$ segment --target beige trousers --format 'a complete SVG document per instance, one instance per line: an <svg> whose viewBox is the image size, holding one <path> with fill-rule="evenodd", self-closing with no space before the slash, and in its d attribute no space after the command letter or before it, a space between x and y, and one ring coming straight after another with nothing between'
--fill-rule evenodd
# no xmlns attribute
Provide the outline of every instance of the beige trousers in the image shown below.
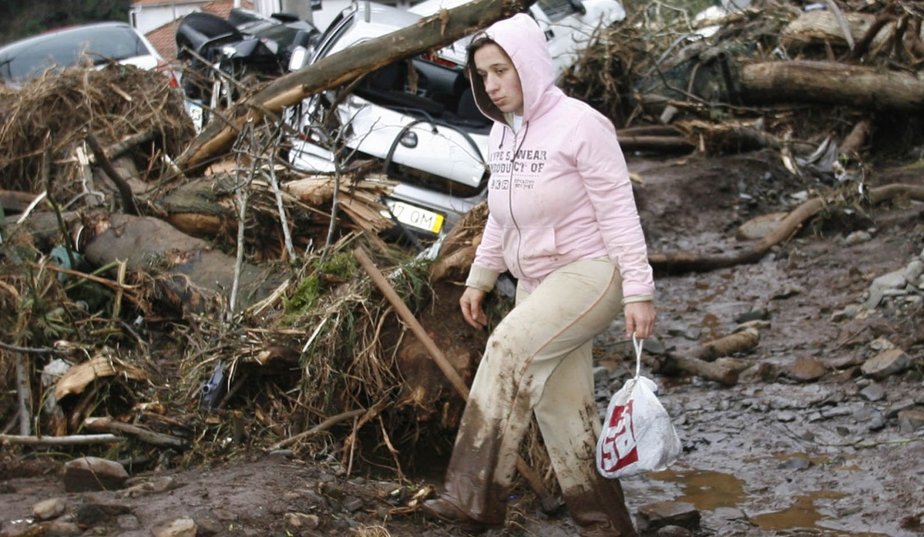
<svg viewBox="0 0 924 537"><path fill-rule="evenodd" d="M506 506L505 499L512 482L519 447L534 413L566 503L575 521L582 526L606 524L617 530L614 534L635 535L619 481L602 479L596 472L594 455L596 442L601 426L594 396L591 349L594 336L605 330L621 311L621 281L618 271L609 260L586 260L573 263L552 273L529 295L518 288L515 307L491 334L474 380L446 475L445 497L476 519L491 522L503 521Z"/></svg>

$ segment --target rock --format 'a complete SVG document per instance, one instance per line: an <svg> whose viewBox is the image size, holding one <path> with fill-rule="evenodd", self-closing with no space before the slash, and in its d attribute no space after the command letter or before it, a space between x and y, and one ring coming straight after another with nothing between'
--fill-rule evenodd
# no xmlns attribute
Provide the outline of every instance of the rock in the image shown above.
<svg viewBox="0 0 924 537"><path fill-rule="evenodd" d="M41 525L24 523L6 525L0 532L0 537L44 537L45 530Z"/></svg>
<svg viewBox="0 0 924 537"><path fill-rule="evenodd" d="M363 500L359 498L353 497L345 500L343 504L343 508L351 513L360 510L364 505Z"/></svg>
<svg viewBox="0 0 924 537"><path fill-rule="evenodd" d="M213 511L206 509L201 509L192 515L197 527L197 537L208 537L225 534L225 525Z"/></svg>
<svg viewBox="0 0 924 537"><path fill-rule="evenodd" d="M845 245L853 245L865 242L871 240L872 236L869 232L864 230L860 230L851 233L844 239Z"/></svg>
<svg viewBox="0 0 924 537"><path fill-rule="evenodd" d="M886 393L884 388L880 384L876 383L871 383L859 392L862 397L867 400L872 402L881 401L885 397Z"/></svg>
<svg viewBox="0 0 924 537"><path fill-rule="evenodd" d="M754 321L765 321L770 319L770 313L765 309L754 309L736 316L733 319L735 323L742 324Z"/></svg>
<svg viewBox="0 0 924 537"><path fill-rule="evenodd" d="M739 240L758 240L762 239L771 233L778 227L780 222L788 213L777 212L779 213L770 213L758 216L744 223L737 228L736 237Z"/></svg>
<svg viewBox="0 0 924 537"><path fill-rule="evenodd" d="M877 351L882 351L890 349L895 348L895 345L885 337L879 337L869 343L870 349Z"/></svg>
<svg viewBox="0 0 924 537"><path fill-rule="evenodd" d="M33 515L40 521L50 520L61 516L66 511L66 505L63 499L59 498L52 498L40 502L34 505L32 509Z"/></svg>
<svg viewBox="0 0 924 537"><path fill-rule="evenodd" d="M593 377L595 385L600 385L605 383L609 381L610 370L606 367L601 366L597 366L593 368Z"/></svg>
<svg viewBox="0 0 924 537"><path fill-rule="evenodd" d="M126 497L138 497L156 493L160 493L175 489L182 486L173 476L164 476L151 479L147 479L136 482L132 481L130 486L120 493Z"/></svg>
<svg viewBox="0 0 924 537"><path fill-rule="evenodd" d="M693 533L689 530L685 528L673 525L669 525L661 528L657 531L656 536L659 537L692 537Z"/></svg>
<svg viewBox="0 0 924 537"><path fill-rule="evenodd" d="M128 478L128 474L124 467L117 462L96 457L82 457L70 461L65 464L64 483L66 492L78 492L121 489Z"/></svg>
<svg viewBox="0 0 924 537"><path fill-rule="evenodd" d="M855 318L863 311L863 307L858 304L851 304L831 314L831 322L840 322L846 320Z"/></svg>
<svg viewBox="0 0 924 537"><path fill-rule="evenodd" d="M131 512L130 507L120 504L85 503L78 506L75 515L75 522L80 526L86 528L108 520L113 517Z"/></svg>
<svg viewBox="0 0 924 537"><path fill-rule="evenodd" d="M862 374L875 379L881 379L901 372L908 368L911 364L911 359L901 348L894 348L883 351L866 361L861 367Z"/></svg>
<svg viewBox="0 0 924 537"><path fill-rule="evenodd" d="M903 399L898 401L891 403L886 413L888 418L896 418L902 412L914 408L917 404L911 399Z"/></svg>
<svg viewBox="0 0 924 537"><path fill-rule="evenodd" d="M771 382L776 380L780 375L780 369L776 366L772 364L764 362L760 362L744 370L739 376L738 383L745 384L752 384L762 382Z"/></svg>
<svg viewBox="0 0 924 537"><path fill-rule="evenodd" d="M285 513L285 522L288 527L299 529L303 528L314 529L318 528L320 524L320 520L317 515L294 512Z"/></svg>
<svg viewBox="0 0 924 537"><path fill-rule="evenodd" d="M694 505L686 502L664 501L647 504L642 506L638 509L638 526L641 531L651 531L671 525L679 526L693 530L699 527L701 515Z"/></svg>
<svg viewBox="0 0 924 537"><path fill-rule="evenodd" d="M918 260L917 259L911 261L905 268L903 275L907 282L916 282L923 273L924 275L924 261Z"/></svg>
<svg viewBox="0 0 924 537"><path fill-rule="evenodd" d="M155 527L151 531L152 537L196 537L197 533L197 527L193 519L187 517L183 517Z"/></svg>
<svg viewBox="0 0 924 537"><path fill-rule="evenodd" d="M900 411L897 416L898 418L899 428L902 433L912 433L924 428L924 408L917 408L917 407Z"/></svg>
<svg viewBox="0 0 924 537"><path fill-rule="evenodd" d="M74 537L82 535L83 531L76 523L68 521L58 520L53 520L42 525L45 531L44 537Z"/></svg>
<svg viewBox="0 0 924 537"><path fill-rule="evenodd" d="M908 283L904 276L903 271L893 271L893 272L882 275L874 279L869 288L869 296L867 300L864 304L868 309L873 309L877 307L879 303L885 295L887 290L893 290L902 288Z"/></svg>
<svg viewBox="0 0 924 537"><path fill-rule="evenodd" d="M809 382L817 380L822 377L827 373L827 369L823 363L816 358L808 357L798 357L793 364L788 367L786 371L787 376L792 379L804 382Z"/></svg>
<svg viewBox="0 0 924 537"><path fill-rule="evenodd" d="M141 526L139 519L133 514L122 514L117 517L116 523L119 528L123 530L134 530L140 528Z"/></svg>
<svg viewBox="0 0 924 537"><path fill-rule="evenodd" d="M883 413L877 409L869 407L864 407L853 413L852 417L857 423L865 426L867 430L876 432L885 428L887 421Z"/></svg>

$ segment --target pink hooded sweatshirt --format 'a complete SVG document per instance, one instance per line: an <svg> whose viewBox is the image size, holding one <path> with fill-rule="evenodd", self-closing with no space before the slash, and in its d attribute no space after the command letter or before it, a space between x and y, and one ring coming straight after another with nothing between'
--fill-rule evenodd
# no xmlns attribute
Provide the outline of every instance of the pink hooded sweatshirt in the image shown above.
<svg viewBox="0 0 924 537"><path fill-rule="evenodd" d="M519 75L523 92L523 122L516 133L486 93L483 82L470 63L468 67L476 102L482 112L495 122L490 134L488 159L491 171L488 197L489 217L467 281L468 286L491 291L500 273L509 269L526 291L532 291L552 271L579 260L608 258L620 269L625 302L651 299L654 292L653 278L626 164L611 121L584 103L567 96L554 84L554 67L542 32L531 16L520 14L494 24L483 32L509 55Z"/></svg>

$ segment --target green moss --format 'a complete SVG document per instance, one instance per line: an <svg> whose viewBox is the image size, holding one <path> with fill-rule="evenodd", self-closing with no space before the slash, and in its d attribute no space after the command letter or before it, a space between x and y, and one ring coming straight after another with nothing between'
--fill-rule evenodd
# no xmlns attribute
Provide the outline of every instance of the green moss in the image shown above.
<svg viewBox="0 0 924 537"><path fill-rule="evenodd" d="M342 252L333 255L326 259L315 259L307 269L307 274L299 283L295 291L288 298L284 299L285 316L289 322L294 322L308 313L319 303L320 299L328 293L336 283L330 283L349 280L356 273L357 267L355 260L350 252Z"/></svg>

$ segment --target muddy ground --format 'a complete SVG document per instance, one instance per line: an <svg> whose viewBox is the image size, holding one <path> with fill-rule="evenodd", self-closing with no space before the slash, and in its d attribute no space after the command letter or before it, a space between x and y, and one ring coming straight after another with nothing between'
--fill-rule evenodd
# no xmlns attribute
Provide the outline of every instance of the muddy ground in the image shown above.
<svg viewBox="0 0 924 537"><path fill-rule="evenodd" d="M924 534L924 431L919 423L899 419L899 411L924 408L924 317L920 290L885 299L874 309L850 309L863 301L873 278L905 267L924 252L924 204L900 200L863 211L833 209L756 263L698 274L658 275L658 341L651 344L677 354L692 352L701 342L729 334L746 318L762 320L760 345L738 358L754 365L732 386L665 372L663 355L646 354L646 367L662 386L662 400L673 417L685 449L679 461L668 470L623 480L632 514L644 505L665 500L691 503L702 516L694 535L868 535L906 537ZM142 472L135 476L153 488L99 493L65 493L54 457L16 459L6 450L4 470L32 477L0 478L0 527L6 536L26 529L33 504L56 496L64 499L69 513L87 526L86 535L148 536L156 526L185 516L194 519L200 535L328 535L459 536L467 532L428 520L404 507L418 489L438 481L439 464L401 484L392 476L344 476L337 463L258 453L213 467ZM802 200L799 193L821 185L813 180L798 180L783 169L776 153L760 153L726 157L646 160L630 156L630 167L643 181L637 188L639 205L652 251L687 250L713 254L735 248L737 226L758 214L790 210ZM550 517L540 512L530 492L514 491L507 529L484 533L489 537L529 535L557 537L578 534L566 514ZM630 374L620 322L600 338L598 385L602 410L608 393ZM863 377L858 367L887 343L905 350L915 363L903 371L878 381ZM867 178L871 186L897 182L924 185L920 170L883 168ZM101 514L85 506L92 504L118 505L121 513ZM790 369L798 362L822 365L816 374Z"/></svg>

